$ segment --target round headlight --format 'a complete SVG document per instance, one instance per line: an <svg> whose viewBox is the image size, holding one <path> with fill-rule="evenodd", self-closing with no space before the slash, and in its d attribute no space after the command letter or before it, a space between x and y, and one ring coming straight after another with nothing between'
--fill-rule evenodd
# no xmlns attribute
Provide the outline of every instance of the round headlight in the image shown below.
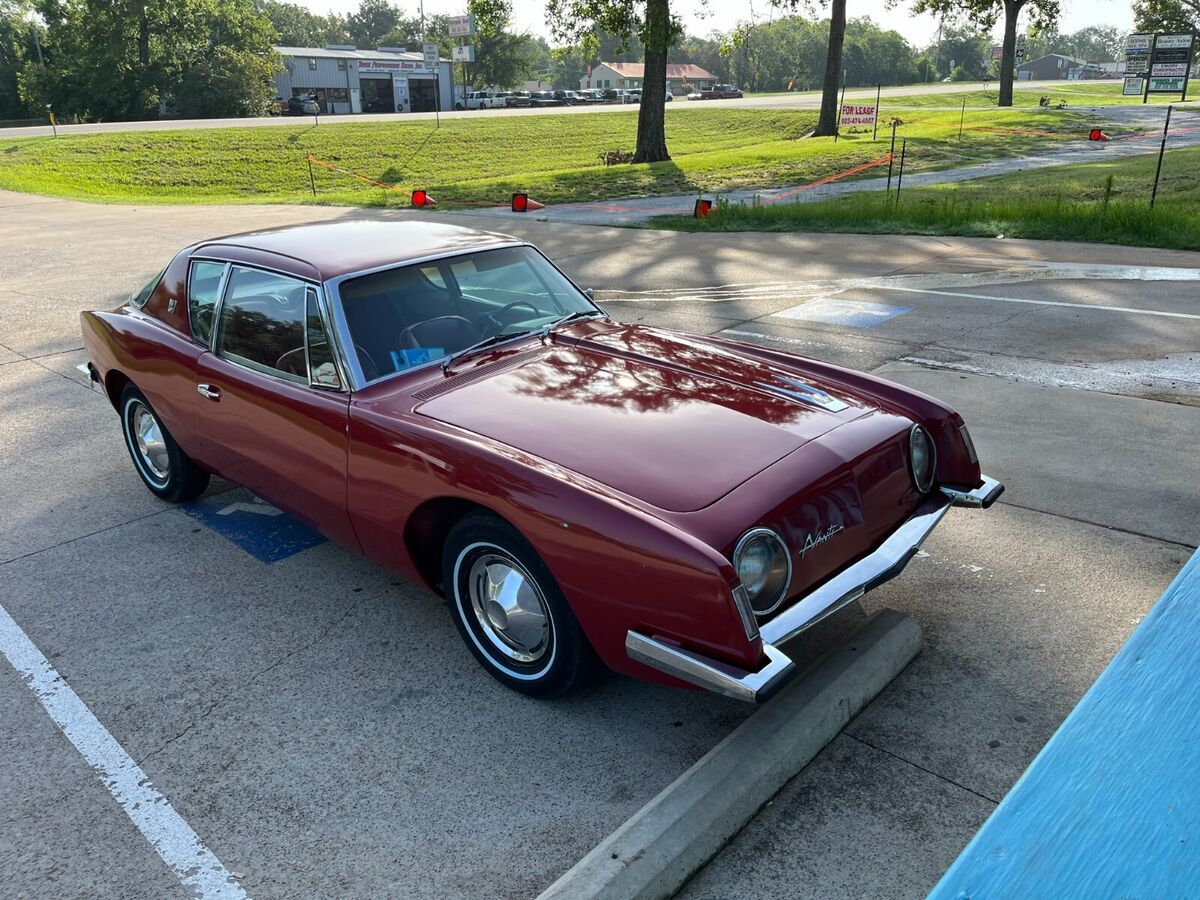
<svg viewBox="0 0 1200 900"><path fill-rule="evenodd" d="M739 540L733 555L733 563L739 579L746 592L751 608L756 615L762 616L773 612L784 600L791 579L791 560L786 546L777 533L765 528L757 528L748 532Z"/></svg>
<svg viewBox="0 0 1200 900"><path fill-rule="evenodd" d="M915 486L922 493L926 493L931 489L934 480L936 465L936 450L932 439L927 430L919 424L914 424L910 430L909 439L910 469Z"/></svg>

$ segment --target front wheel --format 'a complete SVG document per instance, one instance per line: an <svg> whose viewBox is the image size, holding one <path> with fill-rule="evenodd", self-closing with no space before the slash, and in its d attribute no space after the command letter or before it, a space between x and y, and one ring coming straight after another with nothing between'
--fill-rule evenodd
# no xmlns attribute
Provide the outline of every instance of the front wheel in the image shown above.
<svg viewBox="0 0 1200 900"><path fill-rule="evenodd" d="M126 445L139 475L149 490L162 499L174 503L182 503L193 499L205 490L209 482L209 473L196 465L182 450L158 417L147 399L137 388L130 384L122 392L119 408Z"/></svg>
<svg viewBox="0 0 1200 900"><path fill-rule="evenodd" d="M596 657L559 586L532 546L510 524L490 514L471 514L456 524L449 534L443 552L443 582L451 612L460 635L480 664L497 680L516 691L539 698L557 698L586 680L595 667Z"/></svg>

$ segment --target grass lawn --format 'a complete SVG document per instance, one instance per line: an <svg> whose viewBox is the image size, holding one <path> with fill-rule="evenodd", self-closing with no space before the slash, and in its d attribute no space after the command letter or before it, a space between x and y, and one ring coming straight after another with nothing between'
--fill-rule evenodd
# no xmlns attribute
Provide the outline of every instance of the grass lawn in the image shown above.
<svg viewBox="0 0 1200 900"><path fill-rule="evenodd" d="M884 127L875 143L869 133L846 134L840 139L800 139L814 127L817 113L809 110L715 109L708 104L676 105L665 114L671 162L603 167L597 156L602 151L634 148L637 110L590 115L476 117L446 120L438 131L428 122L325 121L320 125L85 134L50 138L0 139L0 189L111 202L251 202L322 203L366 206L407 205L411 188L425 188L443 205L466 202L502 202L519 189L546 203L795 184L821 178L886 154ZM933 108L902 113L913 167L943 166L1021 152L1080 135L1082 126L1071 114L1043 109L967 112L965 139L958 141L958 110ZM307 153L398 188L404 193L391 192L315 167L317 197L311 193L305 158Z"/></svg>
<svg viewBox="0 0 1200 900"><path fill-rule="evenodd" d="M781 231L989 236L1083 241L1200 250L1200 148L1182 148L1166 153L1156 205L1152 212L1148 206L1158 154L1054 167L961 183L903 190L899 203L879 192L854 194L826 201L758 206L721 206L706 219L674 218L657 220L656 226L691 231Z"/></svg>

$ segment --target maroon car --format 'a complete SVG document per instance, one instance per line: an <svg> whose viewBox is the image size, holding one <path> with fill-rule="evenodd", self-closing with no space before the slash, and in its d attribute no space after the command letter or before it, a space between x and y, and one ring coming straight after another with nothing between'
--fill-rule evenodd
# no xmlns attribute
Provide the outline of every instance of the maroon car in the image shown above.
<svg viewBox="0 0 1200 900"><path fill-rule="evenodd" d="M726 84L717 84L712 87L704 90L700 92L700 99L708 100L711 99L738 99L743 97L743 91L732 85Z"/></svg>
<svg viewBox="0 0 1200 900"><path fill-rule="evenodd" d="M341 221L225 237L190 246L122 307L81 315L88 376L104 390L117 411L135 469L147 487L165 501L187 502L205 489L211 472L232 479L343 545L444 595L461 636L486 670L509 687L536 696L556 696L578 683L600 661L628 675L763 701L796 670L779 645L899 572L951 505L988 507L1003 487L982 475L966 428L957 413L926 395L859 373L751 345L614 322L534 247L510 237L433 223Z"/></svg>

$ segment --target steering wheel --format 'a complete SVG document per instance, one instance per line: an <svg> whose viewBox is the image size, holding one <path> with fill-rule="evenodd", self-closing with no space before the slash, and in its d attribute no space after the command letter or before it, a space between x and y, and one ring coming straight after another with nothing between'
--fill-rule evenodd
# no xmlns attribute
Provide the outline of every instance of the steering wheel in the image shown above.
<svg viewBox="0 0 1200 900"><path fill-rule="evenodd" d="M374 380L379 377L381 373L378 366L368 352L360 344L354 344L354 346L365 381L369 382Z"/></svg>
<svg viewBox="0 0 1200 900"><path fill-rule="evenodd" d="M519 307L526 307L537 317L542 315L541 311L531 303L525 300L518 300L509 303L494 313L486 314L483 317L484 321L493 327L498 332L504 328L505 323L499 318L512 309Z"/></svg>

